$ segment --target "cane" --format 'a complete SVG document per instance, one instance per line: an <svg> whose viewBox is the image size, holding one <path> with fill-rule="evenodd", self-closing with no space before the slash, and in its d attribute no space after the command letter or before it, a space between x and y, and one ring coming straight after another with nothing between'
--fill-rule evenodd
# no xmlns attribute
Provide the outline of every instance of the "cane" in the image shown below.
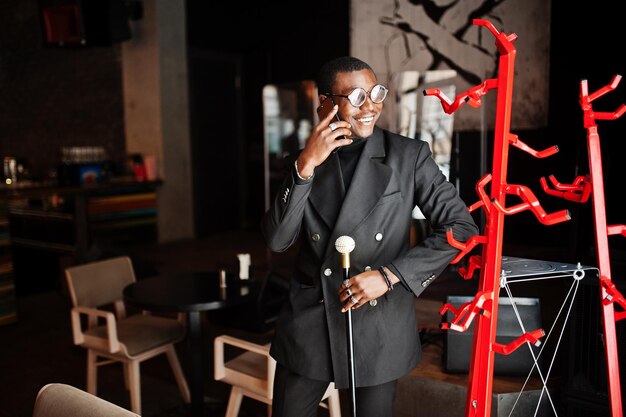
<svg viewBox="0 0 626 417"><path fill-rule="evenodd" d="M345 316L346 322L346 333L348 353L349 379L349 383L351 398L351 417L356 417L356 398L355 375L354 350L352 320L352 309L348 309ZM350 259L350 253L355 247L355 242L350 236L340 236L335 243L336 250L342 255L342 261L343 277L344 281L349 279Z"/></svg>

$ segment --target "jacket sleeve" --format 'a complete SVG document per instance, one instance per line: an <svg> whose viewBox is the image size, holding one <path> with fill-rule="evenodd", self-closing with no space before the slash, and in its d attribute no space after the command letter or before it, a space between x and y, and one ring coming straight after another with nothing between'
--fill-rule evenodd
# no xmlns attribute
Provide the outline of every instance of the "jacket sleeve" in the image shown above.
<svg viewBox="0 0 626 417"><path fill-rule="evenodd" d="M423 292L446 267L459 251L447 242L446 230L451 227L455 239L463 242L467 241L470 237L478 234L478 229L465 204L459 196L455 187L448 181L432 158L428 146L424 146L418 154L413 171L414 202L420 209L431 225L432 233L416 246L392 261L388 266L416 296Z"/></svg>
<svg viewBox="0 0 626 417"><path fill-rule="evenodd" d="M315 176L305 180L297 178L294 165L294 160L290 159L287 165L288 167L282 184L274 198L268 210L263 216L261 224L261 231L268 247L275 252L282 252L286 250L297 240L301 226L307 200L310 193Z"/></svg>

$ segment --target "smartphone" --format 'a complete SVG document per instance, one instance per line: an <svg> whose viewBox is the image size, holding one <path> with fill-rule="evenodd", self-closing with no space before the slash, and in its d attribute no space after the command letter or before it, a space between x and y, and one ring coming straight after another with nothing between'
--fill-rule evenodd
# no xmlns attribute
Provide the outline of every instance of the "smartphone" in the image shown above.
<svg viewBox="0 0 626 417"><path fill-rule="evenodd" d="M322 101L320 105L317 109L319 120L325 119L333 109L335 103L332 97L328 97ZM337 112L334 119L336 121L341 121ZM343 135L336 138L337 139L343 139L347 138Z"/></svg>

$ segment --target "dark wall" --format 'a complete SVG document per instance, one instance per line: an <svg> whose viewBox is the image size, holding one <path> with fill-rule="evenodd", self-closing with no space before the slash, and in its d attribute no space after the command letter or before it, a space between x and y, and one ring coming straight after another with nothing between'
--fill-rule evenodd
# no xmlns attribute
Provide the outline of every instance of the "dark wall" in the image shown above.
<svg viewBox="0 0 626 417"><path fill-rule="evenodd" d="M121 160L125 152L120 52L119 43L106 47L60 48L43 46L37 0L0 0L0 27L5 28L0 39L0 155L25 156L31 164L31 173L37 177L45 177L58 161L60 146L103 145L113 159ZM263 211L263 134L261 93L264 85L313 78L320 64L332 57L349 53L349 1L282 2L267 4L188 0L188 41L190 48L234 56L241 61L241 112L244 159L246 168L244 224L255 226ZM540 161L516 149L511 152L509 181L530 186L548 211L571 207L574 220L566 224L547 227L538 223L529 212L507 218L506 240L510 243L551 245L584 252L592 227L590 204L580 205L545 196L538 183L538 177L553 174L564 184L588 172L586 141L578 99L579 80L586 78L592 91L610 82L613 75L623 73L626 66L619 35L623 17L612 10L610 0L597 0L592 6L573 8L566 2L552 1L549 124L546 128L514 133L536 150L556 144L560 149L559 155ZM624 223L620 202L623 173L622 162L626 144L622 137L626 126L625 118L598 122L602 142L608 219L610 223ZM480 139L477 131L459 134L461 193L468 203L475 200L474 183L480 176ZM600 111L613 111L626 100L625 82L616 91L601 98L593 106ZM620 248L624 239L612 239L610 244ZM206 70L205 78L210 81L212 74ZM191 89L190 95L202 93Z"/></svg>
<svg viewBox="0 0 626 417"><path fill-rule="evenodd" d="M226 52L236 52L251 60L248 76L253 77L253 73L264 82L273 83L296 81L313 78L319 66L326 60L349 52L349 0L329 0L290 2L284 1L248 4L235 2L210 2L199 0L188 0L188 41L191 46Z"/></svg>
<svg viewBox="0 0 626 417"><path fill-rule="evenodd" d="M610 83L615 74L626 75L626 57L623 51L623 28L625 24L624 15L614 10L614 3L607 0L600 0L583 7L573 8L563 2L553 1L552 38L550 121L549 133L572 159L581 175L588 172L586 131L582 124L582 111L578 102L579 86L582 79L587 79L590 94ZM607 208L607 216L610 222L624 223L622 195L624 172L623 156L626 151L626 142L624 138L626 131L626 115L613 121L598 121L598 132L602 146L602 153ZM626 102L626 80L622 80L616 89L593 102L594 112L613 112Z"/></svg>
<svg viewBox="0 0 626 417"><path fill-rule="evenodd" d="M349 0L334 1L330 0L295 2L267 2L263 3L211 2L200 0L187 0L188 29L188 43L191 49L233 56L240 60L242 73L240 93L243 106L238 116L243 122L243 131L246 172L244 181L246 190L246 206L242 226L256 228L264 211L262 89L267 84L299 81L314 78L316 71L323 62L331 58L349 53ZM217 158L207 152L194 158L206 158L195 162L199 168L218 163L222 172L229 172L232 168L227 158ZM206 82L196 79L196 84L208 84L222 70L216 67L214 72L207 70L203 72ZM221 108L224 113L223 118L213 112L221 110L211 107L211 117L223 120L231 120L233 109ZM208 108L192 108L190 114L207 117ZM194 95L206 93L190 86L190 102L195 103ZM232 190L232 198L238 198L236 190ZM192 132L195 124L192 117ZM220 198L229 198L221 193Z"/></svg>
<svg viewBox="0 0 626 417"><path fill-rule="evenodd" d="M59 161L61 146L104 146L113 161L123 162L125 151L120 43L114 43L110 46L64 47L45 46L41 28L39 4L37 0L12 1L0 0L0 27L5 28L0 40L0 92L0 156L8 155L26 158L31 176L35 179L44 179L49 177ZM259 4L243 6L234 2L212 2L188 0L188 40L191 49L232 56L241 61L241 119L246 168L245 213L242 225L257 225L263 210L263 130L261 93L264 85L312 78L321 63L331 57L348 53L349 37L348 0L309 2L302 4ZM215 163L214 155L207 154L206 159L205 164ZM203 75L210 82L212 75L210 70ZM223 166L223 172L227 172L233 167ZM204 92L191 89L191 94ZM222 107L224 112L233 110Z"/></svg>
<svg viewBox="0 0 626 417"><path fill-rule="evenodd" d="M566 2L552 1L549 124L546 129L537 131L534 140L538 149L554 144L559 147L559 154L545 160L530 160L520 166L518 176L531 174L536 177L554 174L561 183L571 183L577 176L589 174L587 140L587 132L583 125L583 114L579 102L580 80L587 79L590 94L610 83L614 75L626 73L626 61L620 47L621 29L624 25L623 16L613 10L614 4L606 0L600 0L583 7L573 7ZM536 221L523 223L508 236L540 245L545 241L568 248L570 260L595 264L593 221L591 209L591 199L585 204L572 203L545 195L535 179L532 186L544 205L553 210L565 208L571 210L572 220L566 224L525 228L528 224L537 225ZM624 174L623 156L626 149L626 143L623 139L626 131L626 116L613 121L597 121L601 145L607 220L609 224L626 222L623 212L622 194ZM626 100L626 81L622 81L616 89L593 102L594 112L615 112ZM610 248L616 253L612 257L616 267L626 247L623 236L609 237Z"/></svg>
<svg viewBox="0 0 626 417"><path fill-rule="evenodd" d="M60 159L60 148L64 146L104 146L113 161L123 161L125 150L120 46L64 48L44 46L40 24L39 6L36 0L0 0L0 26L2 30L0 41L0 156L8 155L26 158L32 175L38 179L47 178Z"/></svg>

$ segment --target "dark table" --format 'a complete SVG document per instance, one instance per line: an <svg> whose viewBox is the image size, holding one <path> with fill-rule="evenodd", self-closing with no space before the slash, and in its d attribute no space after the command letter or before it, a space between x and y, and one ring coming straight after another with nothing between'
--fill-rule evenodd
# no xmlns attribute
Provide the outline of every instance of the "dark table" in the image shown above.
<svg viewBox="0 0 626 417"><path fill-rule="evenodd" d="M220 288L219 272L209 272L168 273L153 277L142 279L126 287L123 292L125 301L131 305L143 309L156 312L186 312L188 316L188 339L190 351L190 365L188 370L191 401L191 415L195 417L204 415L204 351L202 341L202 330L200 313L204 311L216 310L241 304L254 299L258 293L259 286L256 280L241 280L233 274L226 274L227 287Z"/></svg>

